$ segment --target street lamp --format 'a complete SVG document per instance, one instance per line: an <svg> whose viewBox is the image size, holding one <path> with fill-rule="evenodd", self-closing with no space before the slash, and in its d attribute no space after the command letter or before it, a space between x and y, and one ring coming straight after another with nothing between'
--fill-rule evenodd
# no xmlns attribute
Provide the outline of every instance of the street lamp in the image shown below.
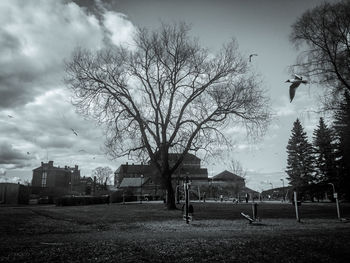
<svg viewBox="0 0 350 263"><path fill-rule="evenodd" d="M142 205L142 190L143 178L143 174L141 174L140 178L141 176L141 180L140 191L141 189L140 194L140 202Z"/></svg>
<svg viewBox="0 0 350 263"><path fill-rule="evenodd" d="M72 170L71 169L70 183L70 189L72 195L73 185L73 175L74 171Z"/></svg>
<svg viewBox="0 0 350 263"><path fill-rule="evenodd" d="M285 201L285 197L284 184L284 179L283 178L279 180L283 181L282 182L283 186L282 191L283 189L283 199L281 200Z"/></svg>
<svg viewBox="0 0 350 263"><path fill-rule="evenodd" d="M340 221L340 212L339 205L338 196L335 190L335 187L333 183L327 183L331 185L332 185L333 191L333 197L334 197L336 201L337 213L338 218Z"/></svg>

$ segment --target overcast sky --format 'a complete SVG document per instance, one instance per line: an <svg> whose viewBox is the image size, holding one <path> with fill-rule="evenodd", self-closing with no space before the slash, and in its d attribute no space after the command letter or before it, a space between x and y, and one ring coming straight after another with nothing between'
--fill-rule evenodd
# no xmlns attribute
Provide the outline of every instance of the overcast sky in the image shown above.
<svg viewBox="0 0 350 263"><path fill-rule="evenodd" d="M248 57L252 53L257 53L250 64L253 70L259 74L267 96L271 98L274 119L264 137L257 143L250 142L241 131L235 127L229 128L230 135L236 142L235 151L225 154L229 158L220 158L203 163L211 176L228 168L228 159L233 158L239 161L248 172L247 186L259 191L282 185L281 178L286 178L285 172L287 155L286 148L294 120L299 117L310 138L320 116L313 112L319 108L318 101L319 88L312 84L300 87L293 102L289 103L288 83L284 82L291 77L288 71L288 66L294 63L298 53L288 40L292 23L306 10L324 2L316 0L303 1L271 0L266 1L258 0L215 0L181 1L151 0L81 1L47 0L0 0L0 181L14 181L31 179L33 169L41 165L41 161L53 160L55 165L64 166L79 165L82 175L91 176L91 170L99 166L109 166L114 169L127 160L111 160L103 154L103 129L90 120L86 120L76 113L71 103L71 94L64 84L64 63L77 45L95 50L107 44L128 45L132 42L132 35L138 27L158 28L161 22L170 23L180 21L184 21L192 25L191 34L200 40L201 45L215 51L234 37L239 44L241 53ZM71 129L77 132L77 137Z"/></svg>

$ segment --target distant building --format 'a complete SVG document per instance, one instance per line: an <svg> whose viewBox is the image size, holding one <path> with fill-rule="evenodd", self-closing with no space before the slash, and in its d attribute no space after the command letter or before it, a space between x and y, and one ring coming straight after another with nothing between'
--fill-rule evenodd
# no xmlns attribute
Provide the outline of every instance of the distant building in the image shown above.
<svg viewBox="0 0 350 263"><path fill-rule="evenodd" d="M240 189L244 187L245 187L245 180L244 178L226 170L212 177L212 183L213 185L217 185L225 187L239 188Z"/></svg>
<svg viewBox="0 0 350 263"><path fill-rule="evenodd" d="M148 197L152 196L152 199L159 199L163 192L158 183L154 182L151 177L142 178L138 177L139 178L124 178L122 182L118 188L123 189L126 194L129 194L139 196Z"/></svg>
<svg viewBox="0 0 350 263"><path fill-rule="evenodd" d="M256 198L258 198L259 194L258 192L246 187L244 178L226 170L212 177L211 182L212 187L218 189L218 193L215 194L218 194L223 193L224 195L228 195L240 199L244 199L247 195L248 193L249 199Z"/></svg>
<svg viewBox="0 0 350 263"><path fill-rule="evenodd" d="M53 161L49 161L48 163L41 162L41 166L33 170L32 185L33 187L50 188L64 188L69 190L73 190L76 185L77 187L80 183L80 171L77 164L74 168L67 166L61 168L53 166Z"/></svg>
<svg viewBox="0 0 350 263"><path fill-rule="evenodd" d="M117 169L115 173L114 182L115 186L121 189L133 189L129 184L131 182L130 178L141 178L142 175L145 184L149 183L149 185L144 189L148 188L150 193L155 193L159 194L161 190L164 195L164 188L161 183L161 179L156 169L149 164L129 164L127 163L122 165ZM175 172L172 176L173 186L175 191L176 185L182 185L184 180L187 175L191 181L192 186L198 187L203 186L208 186L208 173L206 168L201 168L201 160L193 154L187 154L179 168ZM169 165L173 166L180 156L180 154L169 154ZM137 194L140 190L141 188L139 183L136 183L135 188L134 194ZM138 190L136 190L139 185Z"/></svg>

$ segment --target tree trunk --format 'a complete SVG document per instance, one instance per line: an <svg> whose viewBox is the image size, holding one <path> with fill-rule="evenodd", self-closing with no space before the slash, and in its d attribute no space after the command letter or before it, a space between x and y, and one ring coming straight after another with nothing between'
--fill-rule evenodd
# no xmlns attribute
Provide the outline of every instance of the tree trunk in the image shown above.
<svg viewBox="0 0 350 263"><path fill-rule="evenodd" d="M166 181L165 179L165 184L167 192L167 203L166 205L168 210L172 210L176 209L175 198L175 196L174 191L172 186L171 175L167 174L166 176L165 174Z"/></svg>

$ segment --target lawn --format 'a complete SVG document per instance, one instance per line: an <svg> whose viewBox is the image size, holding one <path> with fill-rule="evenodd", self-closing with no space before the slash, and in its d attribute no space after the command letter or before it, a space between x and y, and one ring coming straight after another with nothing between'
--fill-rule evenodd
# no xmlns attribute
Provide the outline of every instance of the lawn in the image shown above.
<svg viewBox="0 0 350 263"><path fill-rule="evenodd" d="M350 241L350 223L337 221L335 203L303 203L300 208L301 222L296 222L293 205L285 203L258 203L258 216L262 219L260 223L250 224L241 216L240 212L251 214L251 204L213 203L194 203L194 220L188 225L183 221L181 210L167 211L163 204L143 203L66 207L46 206L0 207L0 262L350 262L350 252L348 248ZM341 204L342 217L350 217L350 204Z"/></svg>

